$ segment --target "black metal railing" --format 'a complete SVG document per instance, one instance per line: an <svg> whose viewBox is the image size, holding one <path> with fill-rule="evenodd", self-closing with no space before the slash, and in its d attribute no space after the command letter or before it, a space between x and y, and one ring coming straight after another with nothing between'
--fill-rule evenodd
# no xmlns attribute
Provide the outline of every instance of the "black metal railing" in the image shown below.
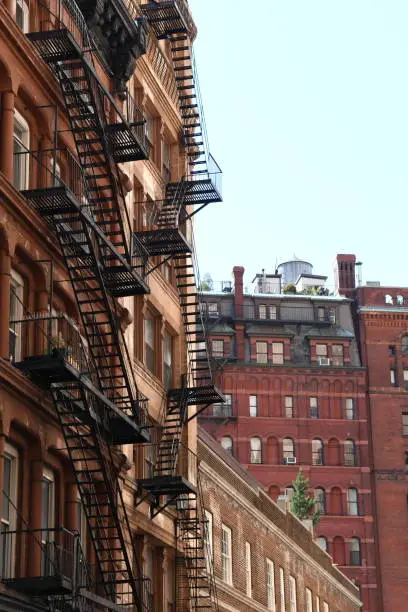
<svg viewBox="0 0 408 612"><path fill-rule="evenodd" d="M23 319L10 321L10 360L15 363L29 357L46 355L64 360L81 373L89 372L88 354L86 343L77 326L65 313L52 314L40 312L28 316Z"/></svg>
<svg viewBox="0 0 408 612"><path fill-rule="evenodd" d="M204 411L200 413L199 418L204 419L227 419L236 417L235 410L234 402L226 403L220 403L214 404L208 408Z"/></svg>
<svg viewBox="0 0 408 612"><path fill-rule="evenodd" d="M207 171L199 174L190 174L185 177L185 182L195 182L210 181L214 190L221 199L222 195L222 171L221 169L211 154L209 154L207 160Z"/></svg>
<svg viewBox="0 0 408 612"><path fill-rule="evenodd" d="M79 542L79 535L64 528L48 528L44 529L29 529L6 531L0 532L0 549L8 552L2 555L2 567L0 568L1 582L21 581L25 578L47 578L57 576L63 576L77 585L79 580L83 581L86 576L86 563L83 557ZM81 569L82 577L77 574Z"/></svg>
<svg viewBox="0 0 408 612"><path fill-rule="evenodd" d="M20 190L55 190L59 187L66 187L75 197L79 204L85 205L87 200L82 169L78 162L66 147L61 147L54 149L36 150L20 149L14 153L14 165L15 171L14 186Z"/></svg>

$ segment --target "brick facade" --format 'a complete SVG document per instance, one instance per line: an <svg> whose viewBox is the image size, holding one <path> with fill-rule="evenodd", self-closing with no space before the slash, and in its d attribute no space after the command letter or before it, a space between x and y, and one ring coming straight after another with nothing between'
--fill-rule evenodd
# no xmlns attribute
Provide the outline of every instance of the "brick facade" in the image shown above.
<svg viewBox="0 0 408 612"><path fill-rule="evenodd" d="M204 505L211 513L213 561L219 600L220 612L234 610L239 611L252 610L261 612L272 608L271 600L268 609L267 563L273 562L274 574L274 586L276 610L307 611L306 589L311 590L313 612L324 610L324 602L328 605L328 612L354 612L360 609L358 590L332 563L330 556L315 543L310 532L290 513L279 508L263 490L262 486L255 480L202 429L199 434L200 475L203 485ZM232 550L232 573L230 585L223 578L221 544L223 524L231 530ZM296 608L290 606L290 583L296 587ZM251 577L247 572L245 551L250 545ZM280 568L284 571L284 604L282 598ZM248 597L248 583L251 579L251 593Z"/></svg>

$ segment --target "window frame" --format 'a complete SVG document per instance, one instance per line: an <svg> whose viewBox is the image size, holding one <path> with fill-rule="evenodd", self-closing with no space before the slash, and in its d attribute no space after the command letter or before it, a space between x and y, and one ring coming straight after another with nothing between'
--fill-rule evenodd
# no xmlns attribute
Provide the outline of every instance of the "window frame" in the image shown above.
<svg viewBox="0 0 408 612"><path fill-rule="evenodd" d="M14 110L13 133L13 186L19 191L27 189L29 184L29 155L20 156L24 159L23 164L16 166L16 156L20 153L28 151L30 147L30 127L27 121L21 113L16 109ZM21 135L18 133L16 128L20 128Z"/></svg>
<svg viewBox="0 0 408 612"><path fill-rule="evenodd" d="M15 0L15 22L21 29L25 34L29 32L30 18L29 3L25 0ZM22 23L19 23L18 16L18 8L20 5L22 18Z"/></svg>
<svg viewBox="0 0 408 612"><path fill-rule="evenodd" d="M283 462L286 463L286 459L290 457L296 457L295 443L292 437L284 437L282 441L282 450ZM291 443L291 450L285 450L285 441L290 441ZM292 453L290 454L287 453Z"/></svg>
<svg viewBox="0 0 408 612"><path fill-rule="evenodd" d="M144 318L144 364L151 374L156 375L157 367L156 360L157 356L156 343L156 321L154 315L148 312ZM149 342L150 332L148 335L148 328L151 323L151 345Z"/></svg>
<svg viewBox="0 0 408 612"><path fill-rule="evenodd" d="M232 455L233 453L233 440L231 436L225 435L220 439L220 444L224 450ZM228 447L224 446L223 441L226 441L227 439L230 443L230 447L229 445Z"/></svg>
<svg viewBox="0 0 408 612"><path fill-rule="evenodd" d="M252 576L251 553L251 545L247 540L245 543L245 558L246 580L246 596L252 599Z"/></svg>
<svg viewBox="0 0 408 612"><path fill-rule="evenodd" d="M170 389L172 385L173 381L174 343L174 338L171 333L165 329L163 337L163 383L166 389ZM170 360L167 358L170 357Z"/></svg>
<svg viewBox="0 0 408 612"><path fill-rule="evenodd" d="M297 587L296 578L292 575L290 573L289 578L289 604L290 612L297 612Z"/></svg>
<svg viewBox="0 0 408 612"><path fill-rule="evenodd" d="M228 584L232 586L232 533L231 528L222 523L221 526L221 560L222 580Z"/></svg>
<svg viewBox="0 0 408 612"><path fill-rule="evenodd" d="M252 436L250 439L250 463L253 464L262 464L262 439L258 436ZM254 441L259 442L259 448L254 448L253 445Z"/></svg>
<svg viewBox="0 0 408 612"><path fill-rule="evenodd" d="M267 598L267 609L273 611L271 612L276 612L276 602L275 579L275 567L274 563L271 559L267 558L266 561L266 576Z"/></svg>
<svg viewBox="0 0 408 612"><path fill-rule="evenodd" d="M9 485L9 499L7 499L5 493L6 484L4 477L3 485L0 527L0 531L15 531L17 527L17 510L19 503L20 454L17 448L7 440L4 445L3 464L3 476L6 472L5 467L5 460L7 456L10 460ZM0 554L0 569L8 578L13 578L15 574L16 550L16 534L12 534L7 541L7 546L3 545ZM7 518L5 514L6 503L7 505Z"/></svg>
<svg viewBox="0 0 408 612"><path fill-rule="evenodd" d="M11 268L10 283L10 296L9 301L10 305L9 322L9 354L11 362L17 362L21 360L22 356L22 339L21 334L16 328L11 326L12 320L21 321L24 316L24 305L25 283L24 278L15 268ZM17 307L13 308L13 301Z"/></svg>
<svg viewBox="0 0 408 612"><path fill-rule="evenodd" d="M205 519L205 531L207 550L206 558L207 572L209 572L213 565L214 557L213 534L213 515L209 510L205 509L204 511Z"/></svg>
<svg viewBox="0 0 408 612"><path fill-rule="evenodd" d="M316 537L316 543L320 548L326 552L328 551L328 544L327 537L321 535ZM324 542L324 547L320 544Z"/></svg>
<svg viewBox="0 0 408 612"><path fill-rule="evenodd" d="M325 462L324 461L324 445L323 441L319 438L316 438L312 439L312 465L315 466L323 466ZM316 451L317 442L319 446L318 447Z"/></svg>
<svg viewBox="0 0 408 612"><path fill-rule="evenodd" d="M312 396L310 397L309 398L309 413L311 419L319 418L318 400L317 396Z"/></svg>
<svg viewBox="0 0 408 612"><path fill-rule="evenodd" d="M224 357L224 339L220 339L214 338L211 341L211 356L214 358L220 358ZM218 345L218 348L215 347Z"/></svg>
<svg viewBox="0 0 408 612"><path fill-rule="evenodd" d="M348 487L346 491L346 495L347 513L348 516L360 516L359 507L359 498L358 489L355 487ZM355 494L355 499L351 499L351 493Z"/></svg>
<svg viewBox="0 0 408 612"><path fill-rule="evenodd" d="M284 363L284 342L280 342L274 341L272 343L272 364L277 365L283 365Z"/></svg>
<svg viewBox="0 0 408 612"><path fill-rule="evenodd" d="M349 556L349 562L350 566L354 566L356 567L361 566L362 559L361 552L361 540L357 537L352 537L349 542L348 544ZM353 544L354 544L356 543L358 544L358 548L357 550L353 550Z"/></svg>
<svg viewBox="0 0 408 612"><path fill-rule="evenodd" d="M355 409L355 399L350 397L345 399L345 419L348 420L355 420L355 414L356 416ZM351 410L348 404L348 402L351 402ZM351 413L352 417L347 415Z"/></svg>
<svg viewBox="0 0 408 612"><path fill-rule="evenodd" d="M328 345L326 344L320 343L316 343L315 347L316 353L317 358L324 357L322 358L327 358L328 356Z"/></svg>
<svg viewBox="0 0 408 612"><path fill-rule="evenodd" d="M257 395L249 395L249 416L252 417L257 417L258 415L258 406Z"/></svg>
<svg viewBox="0 0 408 612"><path fill-rule="evenodd" d="M280 612L285 612L286 610L285 586L285 579L284 570L282 566L280 566L279 569L279 580L280 602Z"/></svg>
<svg viewBox="0 0 408 612"><path fill-rule="evenodd" d="M305 596L306 608L306 612L313 612L313 596L312 591L309 587L305 587Z"/></svg>
<svg viewBox="0 0 408 612"><path fill-rule="evenodd" d="M285 418L293 418L294 416L293 396L292 395L288 395L284 397L284 405L285 415L284 413Z"/></svg>
<svg viewBox="0 0 408 612"><path fill-rule="evenodd" d="M256 341L255 345L256 353L256 362L260 364L268 364L268 343L265 341ZM264 349L266 350L260 350L262 349L260 348Z"/></svg>
<svg viewBox="0 0 408 612"><path fill-rule="evenodd" d="M404 437L408 437L408 412L402 412L401 416L402 418L402 436ZM404 423L404 417L406 417L406 423Z"/></svg>

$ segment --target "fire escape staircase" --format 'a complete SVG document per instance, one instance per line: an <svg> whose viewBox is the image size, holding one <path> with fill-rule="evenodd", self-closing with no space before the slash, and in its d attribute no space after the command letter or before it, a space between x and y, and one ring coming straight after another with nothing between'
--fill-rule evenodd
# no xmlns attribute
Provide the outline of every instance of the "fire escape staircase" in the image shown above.
<svg viewBox="0 0 408 612"><path fill-rule="evenodd" d="M146 293L145 270L147 254L126 225L126 210L117 163L134 159L145 159L147 154L136 130L144 121L130 122L113 106L114 102L99 82L93 67L87 30L80 11L73 0L64 1L59 14L63 21L58 29L27 34L41 57L50 65L60 85L76 146L81 170L79 180L85 182L84 198L79 202L55 175L55 184L42 190L26 190L24 194L33 206L44 215L56 233L76 298L89 353L91 379L82 373L72 380L72 371L66 376L60 370L56 378L51 363L44 370L42 384L50 389L67 447L95 551L100 577L106 596L122 608L151 612L150 598L144 596L146 583L138 566L133 541L111 445L147 442L150 438L142 417L140 398L123 335L118 324L119 314L115 297ZM31 378L40 378L41 360L28 358L18 365ZM112 125L107 120L106 108L110 115L116 113L119 119Z"/></svg>

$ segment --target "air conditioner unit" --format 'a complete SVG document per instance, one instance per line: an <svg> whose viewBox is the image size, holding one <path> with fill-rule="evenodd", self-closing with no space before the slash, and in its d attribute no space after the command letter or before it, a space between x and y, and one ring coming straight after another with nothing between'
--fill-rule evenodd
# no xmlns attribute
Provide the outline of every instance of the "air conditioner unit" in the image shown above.
<svg viewBox="0 0 408 612"><path fill-rule="evenodd" d="M218 318L219 314L218 311L208 311L208 317L211 318Z"/></svg>
<svg viewBox="0 0 408 612"><path fill-rule="evenodd" d="M322 366L329 366L331 362L329 358L325 357L319 357L318 360L318 364Z"/></svg>
<svg viewBox="0 0 408 612"><path fill-rule="evenodd" d="M284 462L286 463L284 464L291 465L296 464L296 457L286 457Z"/></svg>

